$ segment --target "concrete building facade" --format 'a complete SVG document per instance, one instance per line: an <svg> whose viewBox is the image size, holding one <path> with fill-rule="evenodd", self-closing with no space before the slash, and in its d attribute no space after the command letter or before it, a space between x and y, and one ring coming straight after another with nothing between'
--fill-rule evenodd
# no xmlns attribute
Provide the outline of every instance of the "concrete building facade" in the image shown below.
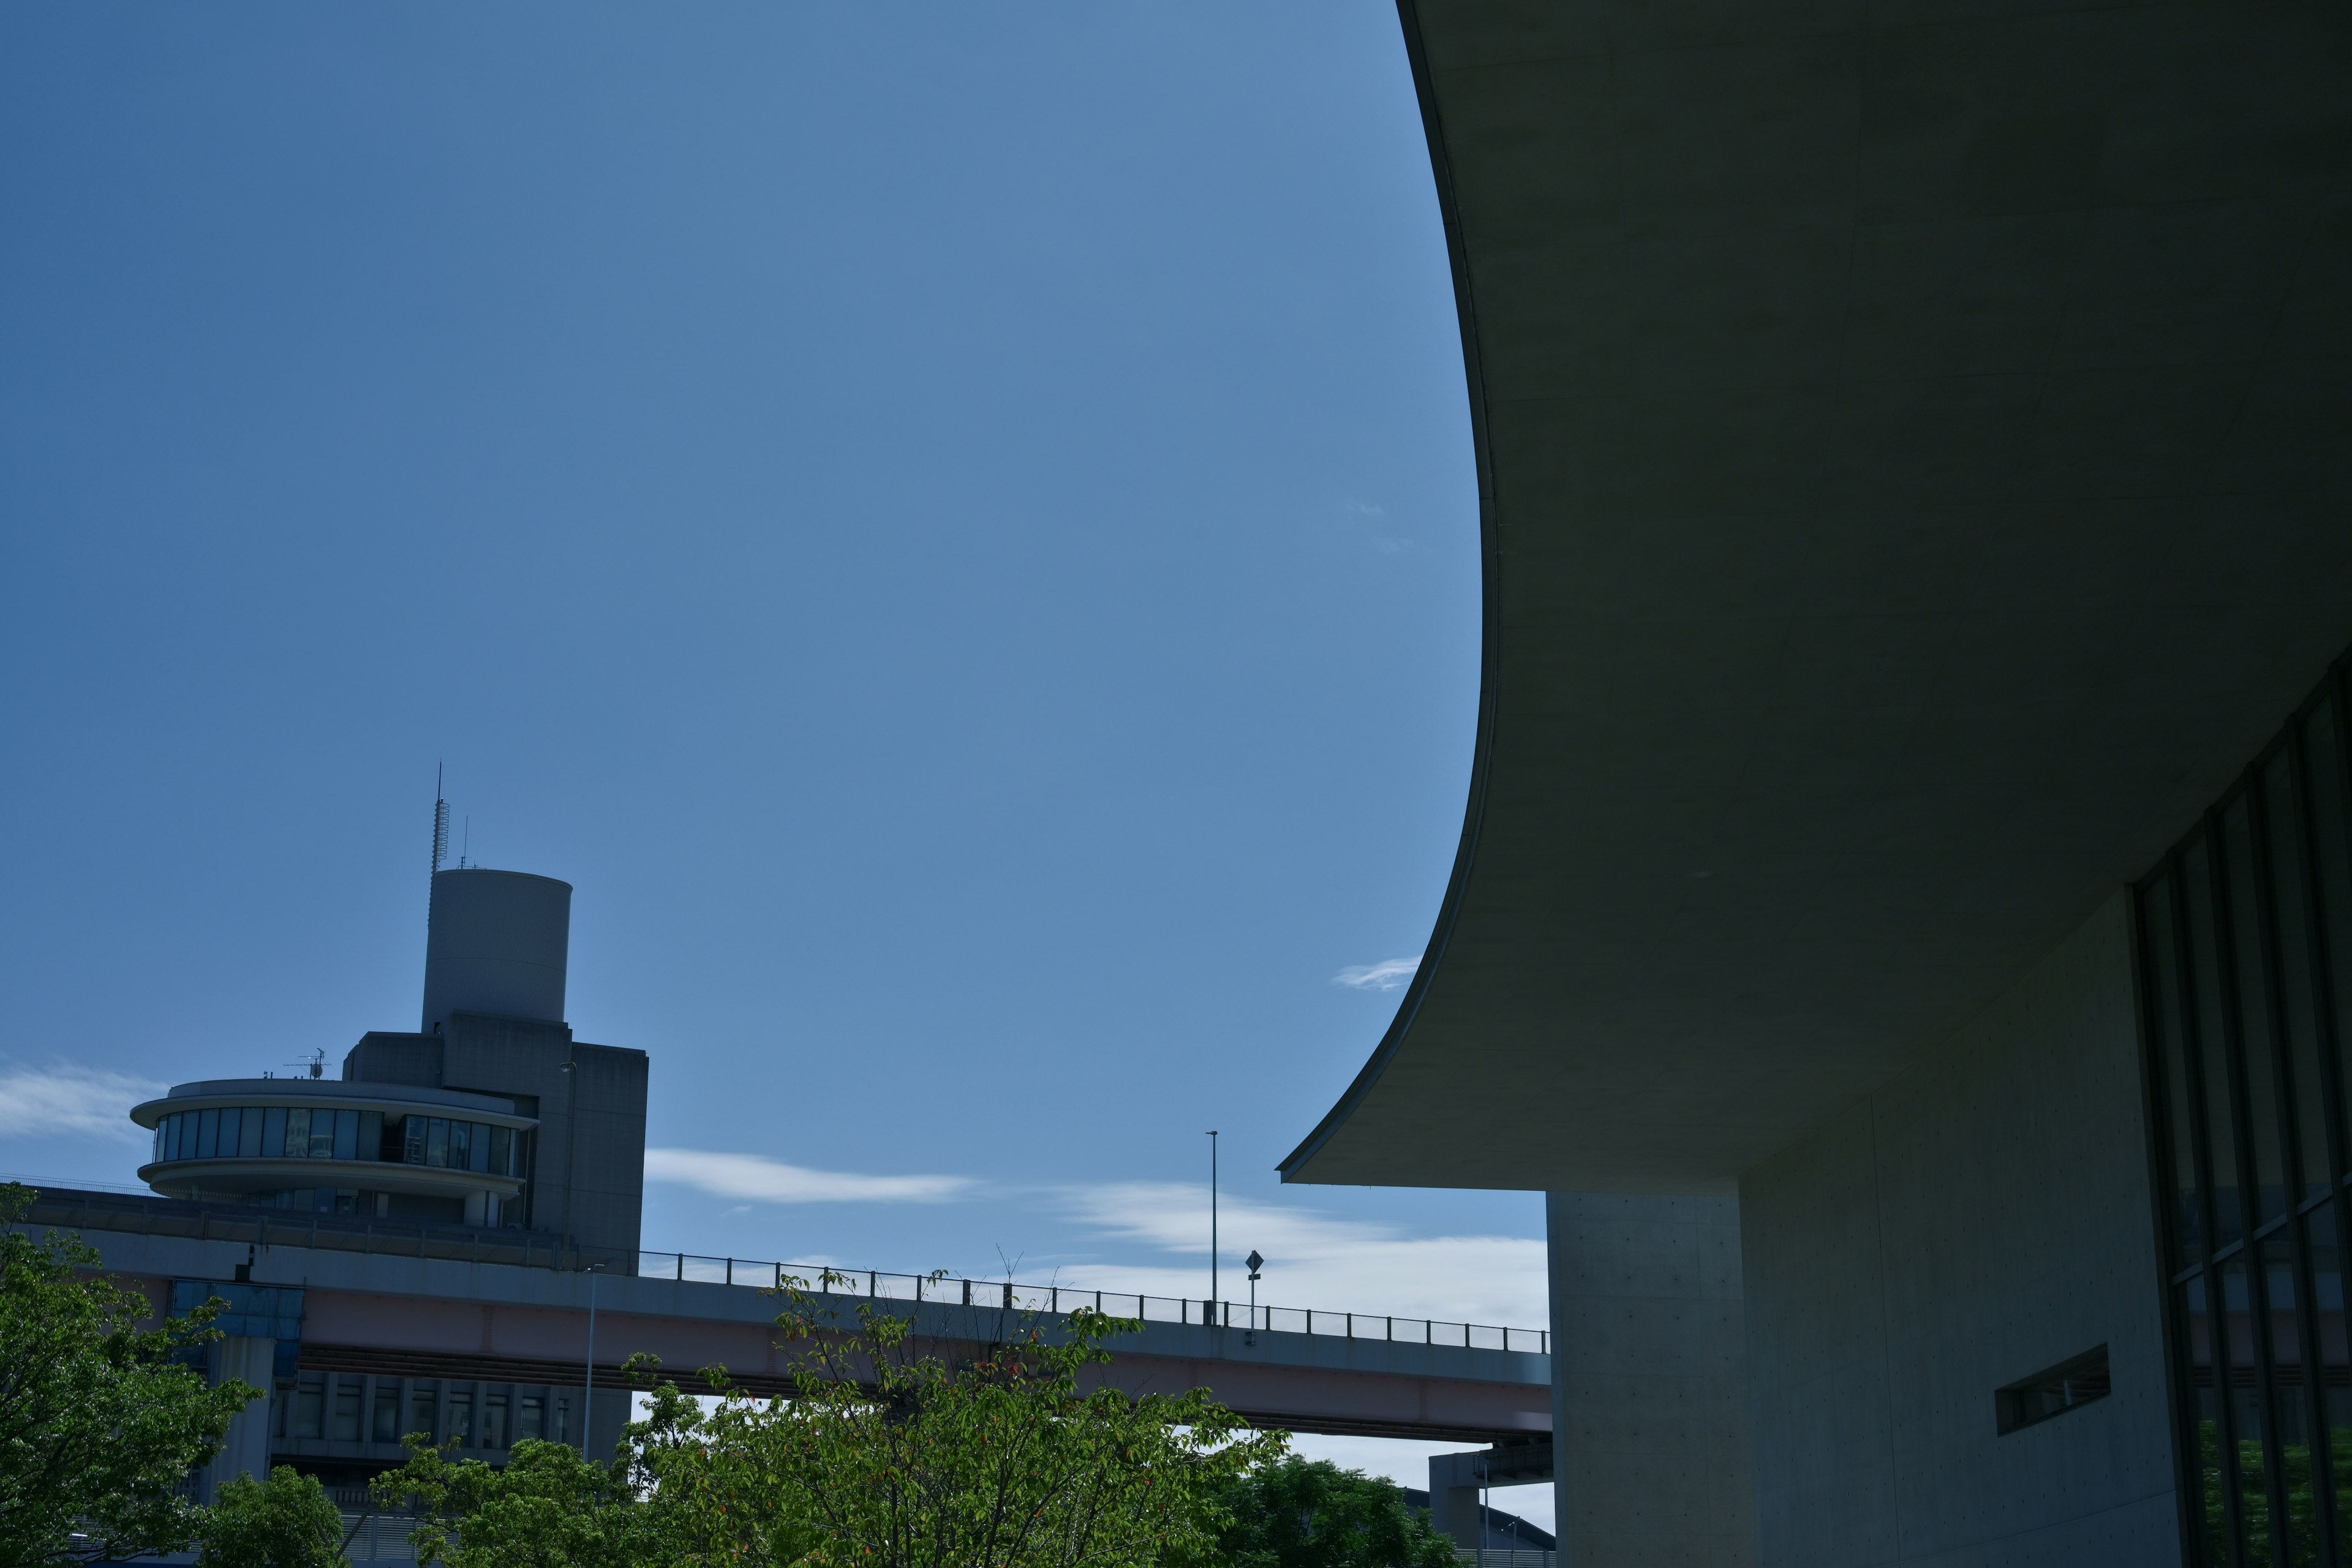
<svg viewBox="0 0 2352 1568"><path fill-rule="evenodd" d="M416 1033L369 1032L346 1054L340 1075L189 1081L131 1110L153 1137L142 1180L202 1213L264 1208L315 1216L416 1238L419 1257L436 1231L478 1258L513 1253L558 1269L634 1276L639 1267L648 1060L644 1051L578 1042L563 1019L572 887L552 879L480 868L436 868L432 879L423 1024ZM208 1369L215 1381L236 1376L268 1392L238 1415L204 1484L289 1462L337 1482L356 1482L404 1458L404 1437L417 1431L496 1463L520 1437L581 1443L583 1431L618 1436L628 1393L568 1387L494 1365L478 1377L382 1359L347 1367L302 1364L304 1289L257 1281L249 1260L232 1279L169 1280L175 1314L216 1298L226 1304Z"/></svg>
<svg viewBox="0 0 2352 1568"><path fill-rule="evenodd" d="M478 868L436 869L432 879L423 1027L415 1033L368 1032L345 1056L338 1080L322 1077L191 1081L132 1110L132 1120L155 1134L142 1178L165 1196L361 1215L414 1225L533 1231L562 1239L558 1256L613 1271L635 1272L640 1242L648 1060L644 1051L578 1042L563 1019L571 886L552 879Z"/></svg>
<svg viewBox="0 0 2352 1568"><path fill-rule="evenodd" d="M2352 712L2342 658L2352 629L2352 16L2331 6L1685 5L1403 0L1400 8L1453 263L1480 492L1486 610L1479 727L1460 852L1422 964L1365 1068L1282 1167L1290 1182L1530 1188L1549 1194L1558 1522L1562 1563L2352 1563L2352 1383L2341 1275L2352 1152Z"/></svg>

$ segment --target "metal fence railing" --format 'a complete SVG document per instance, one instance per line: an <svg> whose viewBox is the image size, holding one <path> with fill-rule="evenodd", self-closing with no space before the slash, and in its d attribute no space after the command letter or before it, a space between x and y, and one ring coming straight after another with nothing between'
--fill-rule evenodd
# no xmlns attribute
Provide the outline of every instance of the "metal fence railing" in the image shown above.
<svg viewBox="0 0 2352 1568"><path fill-rule="evenodd" d="M33 1225L252 1244L351 1250L372 1254L571 1270L595 1262L620 1272L630 1259L579 1247L564 1237L511 1229L478 1231L407 1226L354 1215L304 1214L238 1205L168 1200L123 1189L44 1187L26 1219ZM1259 1306L1230 1301L885 1272L836 1269L842 1294L877 1300L949 1301L1059 1314L1082 1305L1150 1322L1213 1324L1251 1331L1549 1353L1548 1331L1331 1310ZM815 1283L826 1266L642 1251L635 1259L639 1276L772 1289L785 1274Z"/></svg>
<svg viewBox="0 0 2352 1568"><path fill-rule="evenodd" d="M406 1536L419 1521L405 1514L373 1512L354 1512L347 1510L342 1513L345 1559L352 1563L414 1563L416 1555Z"/></svg>
<svg viewBox="0 0 2352 1568"><path fill-rule="evenodd" d="M1143 1321L1218 1326L1254 1331L1549 1354L1549 1331L1318 1309L1291 1308L1088 1289L833 1268L829 1293L861 1299L961 1305L1058 1315L1083 1307ZM659 1252L640 1252L638 1276L773 1289L795 1277L812 1289L818 1288L829 1266Z"/></svg>

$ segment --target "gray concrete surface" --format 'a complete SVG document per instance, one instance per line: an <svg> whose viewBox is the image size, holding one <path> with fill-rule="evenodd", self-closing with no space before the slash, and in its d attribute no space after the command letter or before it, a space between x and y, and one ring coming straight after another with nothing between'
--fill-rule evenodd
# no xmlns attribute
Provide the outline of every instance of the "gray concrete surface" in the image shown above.
<svg viewBox="0 0 2352 1568"><path fill-rule="evenodd" d="M2180 1561L2125 901L2118 895L2006 994L1917 1068L1751 1173L1740 1184L1760 1557L1769 1568L1906 1563L1965 1568L2019 1563L2131 1568ZM2112 1396L2005 1436L1996 1433L1992 1391L2103 1343L2110 1349Z"/></svg>
<svg viewBox="0 0 2352 1568"><path fill-rule="evenodd" d="M1556 1538L1528 1527L1509 1508L1511 1488L1552 1485L1554 1474L1553 1447L1549 1438L1528 1440L1469 1451L1432 1455L1427 1461L1428 1488L1424 1495L1433 1530L1466 1549L1552 1551Z"/></svg>
<svg viewBox="0 0 2352 1568"><path fill-rule="evenodd" d="M275 1340L245 1336L225 1336L208 1348L206 1374L214 1384L238 1379L262 1391L262 1396L248 1403L231 1422L221 1451L205 1467L199 1481L199 1500L210 1503L223 1483L242 1474L267 1479L270 1467L271 1391L274 1385Z"/></svg>
<svg viewBox="0 0 2352 1568"><path fill-rule="evenodd" d="M1407 0L1463 316L1482 496L1487 623L1478 754L1461 858L1422 969L1364 1075L1284 1167L1291 1181L1714 1194L1880 1087L2005 990L2168 846L2352 637L2352 11L2326 0L2246 6L1830 0ZM1495 1136L1495 1105L1511 1104L1541 1136Z"/></svg>
<svg viewBox="0 0 2352 1568"><path fill-rule="evenodd" d="M562 1024L565 1016L571 884L524 872L461 868L434 871L431 885L421 1031L429 1035L459 1011Z"/></svg>
<svg viewBox="0 0 2352 1568"><path fill-rule="evenodd" d="M456 1012L433 1034L370 1033L347 1054L342 1068L345 1079L425 1085L500 1097L540 1121L531 1144L525 1225L536 1232L572 1237L589 1257L608 1259L616 1268L634 1269L642 1231L645 1124L650 1061L644 1051L576 1042L565 1025Z"/></svg>
<svg viewBox="0 0 2352 1568"><path fill-rule="evenodd" d="M1554 1384L1555 1522L1563 1562L1576 1565L1636 1563L1660 1568L1730 1568L1756 1562L1755 1514L1750 1479L1739 1209L1732 1198L1553 1193L1547 1199Z"/></svg>

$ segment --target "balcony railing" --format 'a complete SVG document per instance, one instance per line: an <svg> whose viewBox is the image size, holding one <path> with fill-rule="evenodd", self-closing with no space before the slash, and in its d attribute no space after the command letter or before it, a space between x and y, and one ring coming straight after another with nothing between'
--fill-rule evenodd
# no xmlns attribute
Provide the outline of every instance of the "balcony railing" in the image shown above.
<svg viewBox="0 0 2352 1568"><path fill-rule="evenodd" d="M883 1301L927 1302L1057 1315L1083 1307L1140 1321L1410 1343L1549 1353L1549 1331L1329 1310L1259 1305L1253 1310L1246 1302L1163 1297L1131 1292L831 1268L830 1294ZM774 1290L788 1278L798 1278L813 1291L824 1283L829 1266L659 1252L640 1252L638 1276Z"/></svg>

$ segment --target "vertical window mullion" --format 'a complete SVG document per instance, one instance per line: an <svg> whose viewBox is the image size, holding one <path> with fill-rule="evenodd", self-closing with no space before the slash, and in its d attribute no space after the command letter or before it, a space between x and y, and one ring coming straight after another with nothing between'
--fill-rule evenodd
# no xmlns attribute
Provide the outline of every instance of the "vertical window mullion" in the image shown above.
<svg viewBox="0 0 2352 1568"><path fill-rule="evenodd" d="M2263 1208L2246 1054L2243 1003L2237 971L2237 936L2230 896L2227 834L2219 806L2208 809L2203 825L2211 909L2210 918L2227 1079L2230 1085L2242 1206L2248 1205L2242 1253L2257 1404L2261 1412L2264 1479L2270 1500L2269 1560L2279 1563L2289 1520L2284 1448L2280 1436L2266 1273L2254 1233L2262 1222Z"/></svg>
<svg viewBox="0 0 2352 1568"><path fill-rule="evenodd" d="M2174 969L2185 1063L2189 1068L2189 1098L2195 1145L2191 1155L2197 1170L2204 1222L2203 1280L2207 1295L2218 1456L2221 1467L2223 1513L2230 1550L2228 1564L2209 1564L2207 1568L2245 1568L2247 1535L2242 1514L2234 1403L2230 1379L2228 1303L2223 1276L2211 1258L2219 1238L2209 1122L2215 1112L2207 1101L2203 1034L2200 1022L2184 847L2176 847L2168 859L2173 894ZM2189 1459L2197 1468L2200 1512L2202 1509L2201 1436Z"/></svg>
<svg viewBox="0 0 2352 1568"><path fill-rule="evenodd" d="M2336 1020L2326 936L2327 911L2322 899L2306 741L2299 722L2290 731L2290 770L2296 868L2306 911L2305 936L2312 983L2314 1021L2319 1038L2321 1069L2327 1099L2326 1116L2330 1146L2328 1153L2331 1191L2340 1191L2340 1179L2352 1165L2344 1115Z"/></svg>
<svg viewBox="0 0 2352 1568"><path fill-rule="evenodd" d="M2190 1122L2191 1157L2198 1184L2201 1238L2200 1257L2192 1260L2210 1268L2219 1240L2218 1214L2214 1194L2217 1173L2213 1167L2210 1123L2213 1111L2207 1100L2206 1047L2200 1026L2187 900L2185 858L2177 848L2169 858L2166 873L2172 889L2171 925L2176 1004L2179 1011L2179 1031Z"/></svg>
<svg viewBox="0 0 2352 1568"><path fill-rule="evenodd" d="M2326 1084L2298 1084L2288 1036L2289 1023L2276 900L2278 881L2266 794L2258 770L2248 778L2249 849L2258 947L2275 1084L2281 1086L2277 1110L2289 1187L2289 1259L2294 1274L2300 1379L2319 1560L2324 1568L2338 1568L2315 1283L2306 1226L2296 1216L2315 1163L2328 1161L2327 1150L2301 1150L2301 1125L2294 1102L2303 1093L2326 1094ZM2273 1439L2282 1462L2273 1494L2284 1500L2284 1433ZM2337 1197L2331 1162L2322 1184L2333 1201ZM2275 1408L2279 1386L2274 1363L2270 1385ZM2271 1322L2264 1269L2264 1328ZM2284 1561L2286 1555L2274 1542L2273 1558ZM2281 1513L2280 1523L2291 1531L2292 1521ZM2264 1352L2274 1363L2274 1344Z"/></svg>
<svg viewBox="0 0 2352 1568"><path fill-rule="evenodd" d="M2161 964L2154 956L2170 933L2155 930L2149 917L2150 887L2169 881L2168 863L2131 893L2133 976L2139 1017L2144 1104L2148 1126L2158 1253L2164 1262L2160 1307L2167 1369L2167 1397L2176 1458L2176 1491L2182 1539L2192 1568L2215 1568L2205 1562L2206 1526L2200 1425L2195 1389L2195 1354L2190 1327L2181 1310L2181 1289L2172 1281L2189 1263L2210 1264L2211 1239L2210 1222L2197 1226L2198 1255L2193 1260L2179 1242L2178 1152L2190 1130L2176 1125L2166 1066L2167 1054L2180 1062L2185 1103L2195 1093L2181 1040L2164 1038ZM2189 1203L2205 1208L2202 1171L2194 1176ZM2167 917L2178 920L2178 891L2168 886Z"/></svg>
<svg viewBox="0 0 2352 1568"><path fill-rule="evenodd" d="M2305 879L2306 932L2313 946L2314 1023L2320 1035L2322 1073L2329 1077L2330 1132L2334 1142L2330 1209L2336 1230L2339 1260L2352 1259L2352 1193L2347 1193L2340 1178L2352 1168L2352 1126L2347 1123L2341 1076L2333 968L2326 944L2327 910L2323 898L2314 794L2310 784L2307 746L2300 721L2290 727L2299 867ZM2336 805L2352 828L2352 679L2341 659L2331 669L2326 700L2331 706L2342 798ZM2326 1396L2326 1364L2321 1355L2315 1393L2324 1414ZM2334 1430L2323 1415L2322 1429L2331 1462L2334 1457ZM2352 919L2352 910L2337 911L2344 918Z"/></svg>

